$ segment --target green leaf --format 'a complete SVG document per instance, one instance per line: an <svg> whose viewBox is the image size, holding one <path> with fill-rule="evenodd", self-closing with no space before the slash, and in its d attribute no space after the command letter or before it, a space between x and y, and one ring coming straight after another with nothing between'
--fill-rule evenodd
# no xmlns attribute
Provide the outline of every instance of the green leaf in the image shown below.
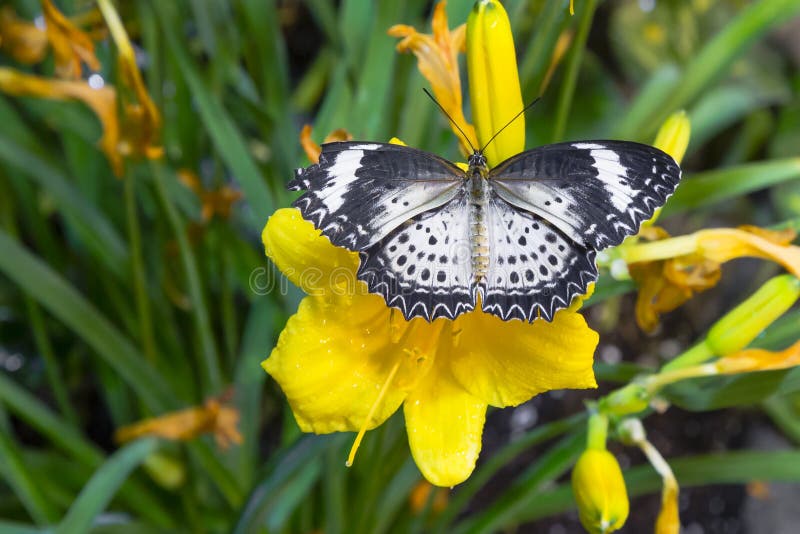
<svg viewBox="0 0 800 534"><path fill-rule="evenodd" d="M97 515L103 512L114 496L133 470L141 464L147 456L157 450L158 442L155 438L146 438L135 441L116 452L106 461L85 486L56 530L56 534L69 534L79 532L88 532Z"/></svg>
<svg viewBox="0 0 800 534"><path fill-rule="evenodd" d="M12 488L30 515L38 524L45 525L52 523L57 519L57 514L53 504L45 499L38 484L29 469L23 461L19 446L11 436L0 429L0 472L5 480Z"/></svg>

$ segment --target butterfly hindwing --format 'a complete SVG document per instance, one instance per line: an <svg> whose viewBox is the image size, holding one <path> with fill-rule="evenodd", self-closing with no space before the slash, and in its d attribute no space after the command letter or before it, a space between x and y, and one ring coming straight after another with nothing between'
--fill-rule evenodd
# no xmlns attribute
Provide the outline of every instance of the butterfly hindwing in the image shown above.
<svg viewBox="0 0 800 534"><path fill-rule="evenodd" d="M355 142L337 142L323 145L319 163L296 171L296 176L287 186L293 190L307 190L293 205L300 209L304 218L314 223L335 245L358 251L366 248L380 240L400 225L422 212L442 205L455 196L465 173L443 158L415 149L395 144Z"/></svg>
<svg viewBox="0 0 800 534"><path fill-rule="evenodd" d="M641 223L649 219L674 191L681 176L680 168L669 155L653 147L637 143L620 141L588 141L554 144L524 152L505 161L490 171L489 179L498 195L511 204L542 217L574 241L595 249L601 249L621 243L624 238L637 232Z"/></svg>
<svg viewBox="0 0 800 534"><path fill-rule="evenodd" d="M489 249L489 264L483 289L482 309L505 320L516 318L531 322L540 317L550 321L556 311L569 306L574 296L585 294L590 283L595 281L598 273L594 261L595 251L572 241L540 217L511 205L492 192L487 203L487 228L491 245Z"/></svg>
<svg viewBox="0 0 800 534"><path fill-rule="evenodd" d="M474 300L468 213L468 200L466 188L462 184L455 197L442 207L418 215L366 250L362 251L358 278L367 282L370 292L382 294L388 305L401 309L406 319L421 316L430 321L438 317L453 318L474 308Z"/></svg>

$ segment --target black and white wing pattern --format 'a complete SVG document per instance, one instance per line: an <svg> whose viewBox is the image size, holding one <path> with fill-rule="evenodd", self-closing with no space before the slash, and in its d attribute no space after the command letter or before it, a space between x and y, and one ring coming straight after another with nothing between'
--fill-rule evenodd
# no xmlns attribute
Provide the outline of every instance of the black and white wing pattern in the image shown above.
<svg viewBox="0 0 800 534"><path fill-rule="evenodd" d="M638 143L619 141L586 141L548 145L513 156L490 171L489 180L497 194L508 203L520 209L540 216L574 242L598 250L621 243L625 237L637 233L641 223L649 219L674 191L680 179L681 170L669 155L653 147Z"/></svg>
<svg viewBox="0 0 800 534"><path fill-rule="evenodd" d="M401 310L407 320L419 316L431 320L441 317L453 318L474 308L474 279L471 261L470 231L468 213L468 196L466 187L462 183L456 196L442 207L418 215L360 254L361 261L358 272L358 278L367 282L370 292L382 294L388 305Z"/></svg>
<svg viewBox="0 0 800 534"><path fill-rule="evenodd" d="M531 322L540 317L550 321L557 310L567 307L575 295L582 295L586 293L588 285L596 280L595 251L566 237L556 228L537 215L519 209L505 201L494 193L490 193L487 203L487 228L489 240L489 263L482 292L482 309L505 320L514 318Z"/></svg>
<svg viewBox="0 0 800 534"><path fill-rule="evenodd" d="M287 185L290 190L307 191L292 204L301 211L304 218L310 221L328 237L334 245L357 251L363 250L382 239L397 227L420 213L441 206L454 197L465 176L463 171L445 159L413 148L393 144L354 142L337 142L323 145L319 163L297 171L294 179Z"/></svg>

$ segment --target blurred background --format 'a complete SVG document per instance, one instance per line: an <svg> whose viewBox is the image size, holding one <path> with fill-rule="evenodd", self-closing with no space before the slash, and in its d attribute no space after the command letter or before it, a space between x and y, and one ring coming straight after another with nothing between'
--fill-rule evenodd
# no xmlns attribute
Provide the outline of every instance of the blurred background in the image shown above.
<svg viewBox="0 0 800 534"><path fill-rule="evenodd" d="M421 89L428 86L411 54L399 54L386 29L401 22L430 33L431 1L130 0L121 2L2 0L0 11L0 532L37 532L56 524L65 532L546 532L581 532L567 482L569 470L582 445L583 404L685 350L720 316L780 270L774 264L747 258L724 265L720 282L664 317L653 333L644 333L635 322L636 286L605 273L584 314L601 337L596 356L599 391L550 392L516 408L489 411L479 466L468 482L450 491L425 484L409 456L401 413L367 436L354 468L343 467L353 435L301 436L280 389L259 367L303 294L283 280L264 257L259 234L270 213L294 199L284 187L296 167L308 165L299 137L303 124L311 124L314 142L343 127L357 139L385 141L396 135L407 144L458 160L458 141ZM560 140L614 138L650 142L669 113L685 108L693 127L682 185L659 221L674 236L710 227L796 228L800 217L800 1L577 0L573 17L566 1L504 1L514 32L524 100L543 97L527 116L527 148ZM685 533L793 532L799 518L800 375L790 370L769 372L681 384L667 395L675 407L647 419L648 436L673 467L682 486L680 506ZM632 514L622 533L650 531L660 506L660 482L638 451L614 445L629 482ZM757 340L761 348L782 349L800 337L800 315L793 310ZM159 428L178 439L142 439L120 448L128 424L174 412ZM451 28L467 21L471 0L449 0L447 8ZM286 290L266 290L270 279Z"/></svg>

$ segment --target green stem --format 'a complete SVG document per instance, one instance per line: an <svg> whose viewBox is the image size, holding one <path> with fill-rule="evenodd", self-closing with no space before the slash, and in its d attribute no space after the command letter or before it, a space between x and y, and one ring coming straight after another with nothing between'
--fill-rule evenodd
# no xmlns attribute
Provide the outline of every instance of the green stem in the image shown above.
<svg viewBox="0 0 800 534"><path fill-rule="evenodd" d="M561 141L566 129L566 125L575 91L580 67L593 16L597 5L597 0L587 0L579 24L576 36L566 61L566 67L557 105L552 138L553 142Z"/></svg>
<svg viewBox="0 0 800 534"><path fill-rule="evenodd" d="M192 309L192 315L198 337L205 375L207 388L206 392L210 394L222 392L222 381L217 352L214 342L208 313L203 294L200 277L195 257L188 242L185 227L166 189L163 166L157 162L151 161L152 174L157 194L161 202L178 244L182 264L187 281L189 294L193 304Z"/></svg>
<svg viewBox="0 0 800 534"><path fill-rule="evenodd" d="M145 356L151 363L155 363L157 356L153 325L145 276L142 251L142 244L140 224L136 202L135 185L135 178L132 173L128 172L124 179L124 191L128 234L131 254L131 271L133 276L135 300L138 317L139 332L140 340Z"/></svg>
<svg viewBox="0 0 800 534"><path fill-rule="evenodd" d="M606 450L606 443L608 431L608 418L605 414L595 413L590 416L588 422L587 445L587 449L600 450Z"/></svg>
<svg viewBox="0 0 800 534"><path fill-rule="evenodd" d="M706 361L714 356L714 354L705 342L703 341L690 348L662 367L662 371L671 371L683 368L697 365Z"/></svg>

